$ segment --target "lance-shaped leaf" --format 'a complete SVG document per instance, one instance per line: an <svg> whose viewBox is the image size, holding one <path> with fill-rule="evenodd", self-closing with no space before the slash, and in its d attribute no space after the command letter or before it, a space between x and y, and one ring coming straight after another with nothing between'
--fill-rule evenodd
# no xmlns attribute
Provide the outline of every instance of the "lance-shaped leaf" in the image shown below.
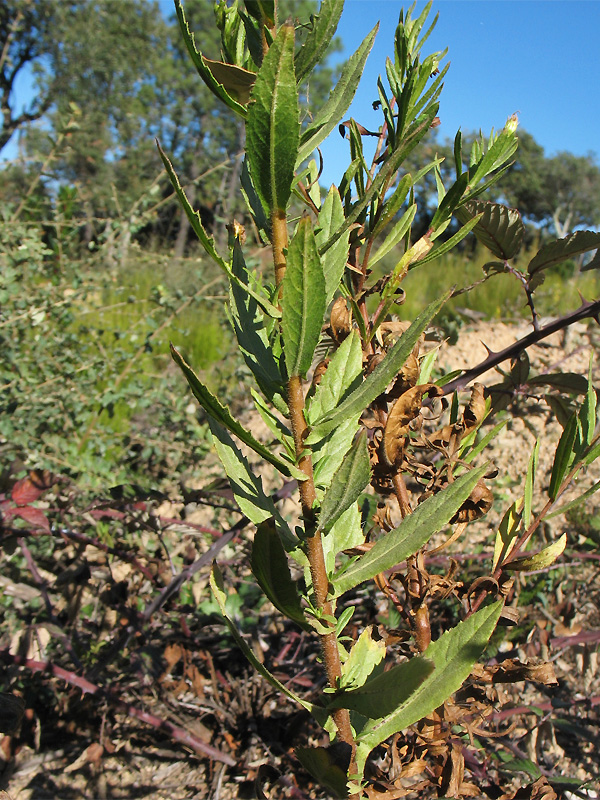
<svg viewBox="0 0 600 800"><path fill-rule="evenodd" d="M213 237L209 236L202 225L199 212L193 210L173 168L171 163L158 144L158 150L174 189L195 233L206 252L221 269L227 274L229 278L247 291L267 314L274 318L279 318L282 314L275 306L258 293L241 283L238 277L234 275L230 267L216 250Z"/></svg>
<svg viewBox="0 0 600 800"><path fill-rule="evenodd" d="M416 214L417 208L416 204L410 205L401 218L394 226L381 245L373 255L369 261L369 265L372 266L375 264L389 252L403 239L410 227Z"/></svg>
<svg viewBox="0 0 600 800"><path fill-rule="evenodd" d="M304 217L300 222L288 248L286 273L282 285L282 331L285 359L289 375L305 375L311 365L313 355L319 340L325 311L325 280L312 226L308 217Z"/></svg>
<svg viewBox="0 0 600 800"><path fill-rule="evenodd" d="M344 399L339 406L327 413L313 424L311 432L306 440L306 444L315 444L344 420L360 414L381 394L396 376L408 358L421 335L449 297L447 293L424 309L389 351L384 359L351 394Z"/></svg>
<svg viewBox="0 0 600 800"><path fill-rule="evenodd" d="M322 707L305 700L299 697L272 675L258 659L252 650L248 645L227 613L226 604L227 594L224 587L223 577L219 568L215 562L211 571L210 580L211 590L228 627L234 639L248 660L258 673L262 675L273 687L287 697L296 702L314 716L321 725L325 724L327 719L327 712Z"/></svg>
<svg viewBox="0 0 600 800"><path fill-rule="evenodd" d="M434 665L432 661L423 657L413 657L410 661L400 664L368 681L362 686L356 689L338 692L326 706L331 709L338 708L346 708L356 711L368 719L380 719L394 712L401 706L407 703L418 688L434 672Z"/></svg>
<svg viewBox="0 0 600 800"><path fill-rule="evenodd" d="M578 429L578 418L574 412L569 419L564 429L556 449L555 456L552 469L548 494L551 500L555 500L557 496L560 486L569 468L574 460L574 453L573 449Z"/></svg>
<svg viewBox="0 0 600 800"><path fill-rule="evenodd" d="M251 569L257 581L270 601L280 612L306 630L311 630L305 618L296 585L292 579L289 568L287 555L284 549L272 519L268 519L258 526L252 546Z"/></svg>
<svg viewBox="0 0 600 800"><path fill-rule="evenodd" d="M513 571L530 571L543 569L554 563L563 552L566 546L567 540L566 532L557 541L536 553L512 560L503 565L503 569Z"/></svg>
<svg viewBox="0 0 600 800"><path fill-rule="evenodd" d="M473 230L474 236L497 257L504 261L514 257L520 249L523 239L524 227L519 210L500 204L491 202L471 200L466 203L455 211L455 215L461 223L465 224L472 218L481 214L479 221Z"/></svg>
<svg viewBox="0 0 600 800"><path fill-rule="evenodd" d="M355 53L348 59L343 68L338 82L324 105L311 124L307 127L302 136L296 161L297 165L308 158L311 154L327 137L340 122L351 103L363 73L365 63L373 45L378 28L378 24L365 38Z"/></svg>
<svg viewBox="0 0 600 800"><path fill-rule="evenodd" d="M359 334L353 330L336 351L330 361L313 397L308 400L306 416L309 424L310 424L334 409L355 385L362 372L362 349Z"/></svg>
<svg viewBox="0 0 600 800"><path fill-rule="evenodd" d="M356 759L359 777L362 778L367 757L372 749L389 737L424 718L455 692L468 677L474 664L484 650L495 627L502 609L502 602L496 602L480 610L432 643L423 654L424 659L433 662L434 670L416 689L405 703L382 719L369 721L358 735Z"/></svg>
<svg viewBox="0 0 600 800"><path fill-rule="evenodd" d="M585 502L596 492L600 489L600 480L590 487L578 497L575 499L566 503L559 508L549 514L546 515L545 519L547 520L559 515L561 515Z"/></svg>
<svg viewBox="0 0 600 800"><path fill-rule="evenodd" d="M342 665L342 672L341 689L346 691L361 687L377 666L385 659L386 649L385 642L381 639L373 639L372 634L373 626L368 626L360 635L352 647L347 659Z"/></svg>
<svg viewBox="0 0 600 800"><path fill-rule="evenodd" d="M245 106L255 75L239 67L218 62L208 61L196 48L194 36L191 32L180 0L175 0L176 11L185 44L200 76L210 91L226 105L245 119L248 111Z"/></svg>
<svg viewBox="0 0 600 800"><path fill-rule="evenodd" d="M320 249L321 255L338 240L337 239L343 234L356 222L363 212L378 196L383 186L395 173L409 154L418 144L430 129L438 110L438 105L431 106L411 126L406 136L400 143L397 149L385 161L369 187L359 199L354 203L343 224L327 241Z"/></svg>
<svg viewBox="0 0 600 800"><path fill-rule="evenodd" d="M326 251L322 257L323 270L325 278L326 296L326 305L328 306L339 286L348 259L349 241L349 230L336 241L333 246ZM317 247L320 248L333 232L341 226L344 220L344 214L343 207L338 189L332 185L320 209L318 220L318 227L315 233Z"/></svg>
<svg viewBox="0 0 600 800"><path fill-rule="evenodd" d="M344 0L322 0L318 13L312 17L312 27L309 31L302 46L295 55L295 65L296 79L299 84L308 76L319 61L323 59L336 31L344 4Z"/></svg>
<svg viewBox="0 0 600 800"><path fill-rule="evenodd" d="M220 402L201 381L177 350L171 345L171 352L173 359L181 369L193 393L207 414L234 434L244 443L270 463L282 474L300 480L305 480L306 476L298 469L275 454L267 447L254 438L251 432L246 429L236 420L232 417L229 409Z"/></svg>
<svg viewBox="0 0 600 800"><path fill-rule="evenodd" d="M336 557L343 551L364 544L365 538L362 527L361 514L357 503L354 503L339 517L323 538L323 550L327 574L333 575L336 565Z"/></svg>
<svg viewBox="0 0 600 800"><path fill-rule="evenodd" d="M247 155L251 177L256 191L267 208L284 213L290 196L299 142L299 118L298 95L294 71L294 28L285 24L279 30L263 61L257 77L248 111L246 131L247 135Z"/></svg>
<svg viewBox="0 0 600 800"><path fill-rule="evenodd" d="M322 531L330 528L336 521L358 498L370 481L370 464L367 443L366 432L362 431L356 439L333 478L330 486L323 499L318 519L318 529Z"/></svg>
<svg viewBox="0 0 600 800"><path fill-rule="evenodd" d="M285 392L285 379L271 347L265 321L265 316L254 297L246 290L250 285L252 277L247 270L239 240L236 239L233 246L232 271L240 283L230 281L230 306L231 320L241 352L246 363L252 372L259 386L267 398L282 412L288 412L284 398Z"/></svg>
<svg viewBox="0 0 600 800"><path fill-rule="evenodd" d="M333 581L335 596L339 596L345 592L403 561L418 551L431 537L445 526L467 499L478 482L488 469L486 464L460 477L441 491L426 500L404 519L398 527L381 537L367 553L354 562Z"/></svg>
<svg viewBox="0 0 600 800"><path fill-rule="evenodd" d="M517 538L523 511L523 500L521 497L511 505L504 514L496 534L492 566L492 572L495 571L499 563L505 559L513 548Z"/></svg>
<svg viewBox="0 0 600 800"><path fill-rule="evenodd" d="M550 243L542 247L528 265L529 281L530 287L535 288L543 279L540 273L548 268L559 264L580 254L594 250L600 247L600 233L591 231L577 231L568 236Z"/></svg>
<svg viewBox="0 0 600 800"><path fill-rule="evenodd" d="M315 486L325 489L330 486L334 475L340 467L354 440L359 428L358 418L354 417L341 424L316 445L311 447L313 461Z"/></svg>
<svg viewBox="0 0 600 800"><path fill-rule="evenodd" d="M343 798L348 796L347 785L347 764L341 765L339 754L334 748L316 747L297 747L294 752L304 769L317 781L318 785L329 792L332 798Z"/></svg>
<svg viewBox="0 0 600 800"><path fill-rule="evenodd" d="M535 444L528 464L523 502L523 526L528 529L532 516L532 512L533 494L536 475L539 455L540 440L538 439Z"/></svg>

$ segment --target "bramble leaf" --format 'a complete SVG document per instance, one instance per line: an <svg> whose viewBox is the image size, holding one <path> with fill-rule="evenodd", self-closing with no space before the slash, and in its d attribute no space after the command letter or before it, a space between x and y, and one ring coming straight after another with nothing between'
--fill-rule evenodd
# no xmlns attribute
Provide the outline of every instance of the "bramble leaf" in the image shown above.
<svg viewBox="0 0 600 800"><path fill-rule="evenodd" d="M529 285L532 290L542 283L544 277L541 273L550 267L555 266L576 256L600 248L600 233L587 230L585 231L576 231L568 236L554 241L542 247L528 265Z"/></svg>
<svg viewBox="0 0 600 800"><path fill-rule="evenodd" d="M479 221L473 230L475 237L483 244L499 259L506 260L514 257L520 249L523 240L524 228L520 213L516 209L497 203L486 201L470 200L455 211L455 215L460 222L464 224L477 215L481 214Z"/></svg>

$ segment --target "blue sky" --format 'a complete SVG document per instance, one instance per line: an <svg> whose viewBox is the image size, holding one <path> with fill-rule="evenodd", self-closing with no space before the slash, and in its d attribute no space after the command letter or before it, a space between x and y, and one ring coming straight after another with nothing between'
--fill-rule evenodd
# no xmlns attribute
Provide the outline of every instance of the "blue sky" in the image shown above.
<svg viewBox="0 0 600 800"><path fill-rule="evenodd" d="M600 27L600 2L596 0L436 0L430 17L439 12L438 24L424 47L424 54L448 48L447 60L451 62L441 99L439 137L453 138L459 126L463 131L499 129L513 112L518 112L521 127L529 131L550 155L564 149L583 156L591 151L600 156L600 57L598 50ZM372 110L371 102L376 98L376 81L379 74L385 75L385 57L393 54L393 37L402 3L397 0L347 0L338 31L344 43L344 57L349 56L379 19L381 26L354 102L348 114L371 130L380 123L380 115ZM323 185L338 181L347 163L348 147L335 131L322 148L325 161ZM29 99L30 86L26 77L18 86L21 101ZM2 154L5 159L16 156L16 136ZM162 13L171 14L172 0L160 0ZM425 6L418 2L416 14Z"/></svg>
<svg viewBox="0 0 600 800"><path fill-rule="evenodd" d="M437 0L429 17L439 13L437 26L424 46L423 55L448 48L447 60L451 62L441 97L439 138L453 138L458 128L466 131L482 129L486 133L502 127L511 113L518 112L520 124L545 148L547 156L565 149L582 156L591 151L600 157L600 2L589 0ZM347 0L338 30L348 55L355 50L366 33L380 20L380 29L356 96L348 114L371 130L379 124L380 115L372 110L371 103L376 97L376 81L379 74L385 75L385 58L393 55L393 36L402 4L396 0ZM325 162L324 185L338 180L346 163L347 147L335 133L322 149ZM425 6L419 2L415 14Z"/></svg>

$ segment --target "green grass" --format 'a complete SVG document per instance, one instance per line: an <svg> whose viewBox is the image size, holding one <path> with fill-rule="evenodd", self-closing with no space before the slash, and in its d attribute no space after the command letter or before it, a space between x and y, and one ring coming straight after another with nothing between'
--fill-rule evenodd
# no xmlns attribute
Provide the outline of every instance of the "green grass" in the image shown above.
<svg viewBox="0 0 600 800"><path fill-rule="evenodd" d="M489 252L480 246L473 253L465 254L451 252L437 261L416 267L409 272L402 285L407 297L401 311L402 318L412 319L428 304L453 287L462 289L479 282L485 277L483 265L491 260ZM521 282L512 273L493 274L484 282L467 292L452 298L444 308L442 315L455 315L466 309L481 314L486 318L508 320L530 316ZM587 272L577 276L568 264L547 270L545 282L536 290L535 299L536 309L541 316L556 316L578 308L580 301L579 291L587 299L600 296L600 280L597 272ZM536 250L522 252L512 265L525 272L528 264L535 254ZM393 263L386 263L387 270L393 267Z"/></svg>

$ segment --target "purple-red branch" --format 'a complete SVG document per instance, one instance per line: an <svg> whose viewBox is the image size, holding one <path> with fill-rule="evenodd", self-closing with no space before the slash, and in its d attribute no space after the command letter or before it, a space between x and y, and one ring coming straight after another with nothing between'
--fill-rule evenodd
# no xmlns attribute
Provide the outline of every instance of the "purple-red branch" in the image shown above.
<svg viewBox="0 0 600 800"><path fill-rule="evenodd" d="M117 708L125 712L130 716L166 733L172 738L187 746L195 752L231 766L236 765L236 760L231 756L218 750L182 728L153 714L144 711L126 702L115 696L114 690L104 689L71 671L65 669L48 661L42 662L12 654L6 650L0 650L0 659L6 663L12 664L29 669L33 672L46 672L81 690L84 694L88 694L105 699Z"/></svg>

